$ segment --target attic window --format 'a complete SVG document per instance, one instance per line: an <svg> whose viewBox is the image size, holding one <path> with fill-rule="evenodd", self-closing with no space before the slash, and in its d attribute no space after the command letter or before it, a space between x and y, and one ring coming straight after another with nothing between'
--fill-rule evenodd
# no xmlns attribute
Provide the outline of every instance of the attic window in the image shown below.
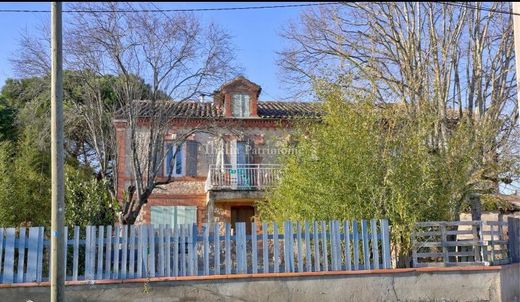
<svg viewBox="0 0 520 302"><path fill-rule="evenodd" d="M249 106L250 102L250 98L248 94L233 94L232 97L231 108L232 106L232 112L233 116L238 117L249 117L250 115L250 110Z"/></svg>

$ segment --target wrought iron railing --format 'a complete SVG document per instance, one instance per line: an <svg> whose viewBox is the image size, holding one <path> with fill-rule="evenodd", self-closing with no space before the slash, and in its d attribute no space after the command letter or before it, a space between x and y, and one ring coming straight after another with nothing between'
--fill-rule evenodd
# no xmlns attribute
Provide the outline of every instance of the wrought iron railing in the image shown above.
<svg viewBox="0 0 520 302"><path fill-rule="evenodd" d="M238 165L210 165L206 185L206 191L213 190L229 189L234 190L262 190L273 186L278 180L280 176L280 166L273 164L240 164Z"/></svg>

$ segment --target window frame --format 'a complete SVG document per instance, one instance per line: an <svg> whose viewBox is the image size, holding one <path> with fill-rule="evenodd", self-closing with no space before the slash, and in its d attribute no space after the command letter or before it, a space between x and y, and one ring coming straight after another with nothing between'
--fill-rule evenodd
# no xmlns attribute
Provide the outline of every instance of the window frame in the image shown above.
<svg viewBox="0 0 520 302"><path fill-rule="evenodd" d="M173 162L174 166L172 172L174 172L170 175L173 177L178 177L185 176L187 167L186 166L186 145L184 142L179 146L172 142L166 142L165 145L166 154L163 167L163 173L165 177L171 176L167 174L168 173L169 159L168 160L170 149L171 147L172 156L173 158L173 147L180 148L180 152L176 152L178 156L180 153L181 167L181 173L177 173L177 157L175 158Z"/></svg>
<svg viewBox="0 0 520 302"><path fill-rule="evenodd" d="M251 98L250 94L246 93L236 92L238 93L232 93L231 96L231 113L233 117L250 117L251 115ZM235 96L239 96L240 110L240 114L237 115L234 110Z"/></svg>
<svg viewBox="0 0 520 302"><path fill-rule="evenodd" d="M179 217L179 210L181 207L186 214L187 210L193 211L194 215L192 222L184 223L182 225L189 224L197 224L198 214L198 210L197 206L187 205L189 206L183 205L154 205L150 207L150 224L157 225L162 225L160 224L169 225L163 223L154 223L153 218L153 213L155 212L154 208L158 210L163 213L167 210L169 215L174 214L170 218L170 225L173 226L178 225Z"/></svg>

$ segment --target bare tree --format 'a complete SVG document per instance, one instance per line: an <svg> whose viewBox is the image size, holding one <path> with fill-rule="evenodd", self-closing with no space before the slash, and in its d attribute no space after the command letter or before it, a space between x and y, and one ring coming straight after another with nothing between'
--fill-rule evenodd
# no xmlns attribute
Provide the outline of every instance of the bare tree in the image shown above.
<svg viewBox="0 0 520 302"><path fill-rule="evenodd" d="M132 183L127 187L124 200L119 200L122 204L121 223L133 224L138 216L142 207L156 187L174 181L170 170L165 180L158 180L165 159L164 144L165 136L171 128L177 106L204 93L232 76L234 71L232 46L229 35L214 24L205 24L193 13L161 13L143 12L149 5L136 5L129 3L82 3L69 6L74 12L68 16L65 31L65 60L67 68L84 77L84 83L89 89L84 102L76 108L84 120L93 152L104 177L110 177L114 184L114 193L117 187L115 169L117 162L114 144L115 132L111 120L116 112L126 124L131 152L127 155L131 163ZM108 105L102 92L105 76L114 76L111 83L117 103ZM190 135L199 131L209 131L207 126L196 126L176 136L174 144L179 145ZM17 61L15 65L28 67L28 62L41 60L37 46L34 51L29 51L27 56ZM22 45L29 45L22 40Z"/></svg>
<svg viewBox="0 0 520 302"><path fill-rule="evenodd" d="M510 3L473 3L468 6L451 3L416 2L412 3L385 3L348 3L309 10L303 13L298 23L289 25L282 35L291 42L291 46L280 53L280 65L285 72L288 82L298 88L311 88L308 84L322 80L339 83L343 82L376 96L382 103L404 103L408 113L413 114L427 109L437 116L432 129L431 145L440 150L445 149L449 124L454 119L467 118L475 129L473 137L467 139L484 149L470 174L467 193L474 191L488 192L496 188L496 182L511 180L503 175L512 169L512 141L518 116L517 111L512 26L511 15L495 11L511 11ZM354 82L341 80L345 77L354 77ZM492 10L481 10L485 6Z"/></svg>

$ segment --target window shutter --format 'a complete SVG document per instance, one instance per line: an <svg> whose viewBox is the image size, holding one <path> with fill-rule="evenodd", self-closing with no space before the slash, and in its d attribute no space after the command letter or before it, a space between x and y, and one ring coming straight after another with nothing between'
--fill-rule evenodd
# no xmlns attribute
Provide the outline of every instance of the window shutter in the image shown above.
<svg viewBox="0 0 520 302"><path fill-rule="evenodd" d="M197 161L198 153L198 143L195 141L187 141L186 145L187 151L187 159L186 157L187 165L187 175L190 176L197 176L197 172L198 160Z"/></svg>
<svg viewBox="0 0 520 302"><path fill-rule="evenodd" d="M183 146L185 145L181 144L183 145L178 146L178 151L176 152L175 159L175 168L174 175L176 176L180 176L184 175L183 158Z"/></svg>
<svg viewBox="0 0 520 302"><path fill-rule="evenodd" d="M166 148L165 167L165 171L164 176L166 176L173 175L174 172L171 166L173 163L173 153L172 144L167 144Z"/></svg>
<svg viewBox="0 0 520 302"><path fill-rule="evenodd" d="M234 94L232 100L232 110L233 116L235 116L240 117L242 112L241 111L241 99L242 99L240 94Z"/></svg>
<svg viewBox="0 0 520 302"><path fill-rule="evenodd" d="M249 101L249 95L244 95L246 94L242 95L242 116L244 117L248 117L250 116Z"/></svg>

